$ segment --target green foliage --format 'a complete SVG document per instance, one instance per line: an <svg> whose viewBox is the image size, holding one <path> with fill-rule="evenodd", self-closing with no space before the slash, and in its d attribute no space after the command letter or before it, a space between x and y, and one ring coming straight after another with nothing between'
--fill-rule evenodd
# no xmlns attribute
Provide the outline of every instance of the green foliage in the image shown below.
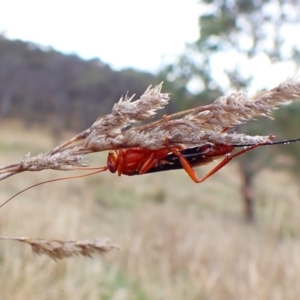
<svg viewBox="0 0 300 300"><path fill-rule="evenodd" d="M222 13L222 17L216 19L214 14L209 14L201 16L199 20L201 39L204 40L209 38L212 36L218 36L227 33L228 29L232 29L236 25L236 21L234 17L229 14L226 14L224 11L220 13ZM218 49L218 45L214 44L216 45L211 46L210 51L214 51Z"/></svg>

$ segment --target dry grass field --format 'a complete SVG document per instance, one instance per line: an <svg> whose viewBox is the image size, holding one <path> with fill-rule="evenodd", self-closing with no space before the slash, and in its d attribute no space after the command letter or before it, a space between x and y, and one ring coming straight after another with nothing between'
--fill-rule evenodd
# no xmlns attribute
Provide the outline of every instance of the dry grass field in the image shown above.
<svg viewBox="0 0 300 300"><path fill-rule="evenodd" d="M52 239L85 239L107 236L120 245L122 250L91 258L76 257L54 262L48 257L34 255L29 246L14 241L0 241L0 300L83 299L141 300L166 299L178 300L187 299L260 300L267 299L300 299L300 188L298 182L288 174L265 170L257 175L256 181L257 211L257 223L251 227L242 221L239 175L237 165L233 162L200 186L192 182L183 171L178 171L131 177L118 177L108 172L87 178L47 184L31 190L17 197L0 210L0 236L22 236ZM18 162L22 156L30 151L32 155L52 149L51 139L46 132L35 129L26 131L13 122L0 125L0 165ZM73 174L53 171L19 174L1 182L0 197L1 203L19 190L37 182ZM105 153L90 156L95 166L105 164ZM198 173L203 174L209 169L200 167Z"/></svg>

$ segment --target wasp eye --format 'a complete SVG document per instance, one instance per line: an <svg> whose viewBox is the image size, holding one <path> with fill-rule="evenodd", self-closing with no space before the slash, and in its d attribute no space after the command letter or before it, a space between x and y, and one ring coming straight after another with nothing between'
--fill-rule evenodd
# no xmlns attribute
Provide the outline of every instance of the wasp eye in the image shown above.
<svg viewBox="0 0 300 300"><path fill-rule="evenodd" d="M117 158L114 153L110 152L109 152L107 160L107 164L108 168L111 173L115 173L117 170Z"/></svg>

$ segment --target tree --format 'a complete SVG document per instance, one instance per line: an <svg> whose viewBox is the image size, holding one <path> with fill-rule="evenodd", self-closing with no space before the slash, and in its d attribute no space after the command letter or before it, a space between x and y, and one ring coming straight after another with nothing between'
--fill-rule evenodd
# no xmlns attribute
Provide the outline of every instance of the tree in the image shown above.
<svg viewBox="0 0 300 300"><path fill-rule="evenodd" d="M293 62L295 66L300 57L300 40L294 38L300 34L300 0L291 1L261 0L256 1L240 0L236 1L204 0L200 2L202 13L199 18L200 37L195 43L188 45L185 53L172 65L166 67L168 78L172 78L176 82L183 83L188 86L192 86L195 81L200 82L200 88L193 97L199 101L213 101L221 94L227 94L231 91L245 88L249 89L258 84L256 78L263 71L260 66L253 68L258 60L273 64L280 62ZM253 177L262 166L269 162L266 155L261 150L258 158L255 151L241 157L239 162L243 184L242 192L246 220L252 221L254 217L254 206ZM242 129L249 134L262 134L272 132L271 123L266 121L263 127L267 132L258 131L257 124L252 123ZM277 122L278 131L284 132L290 124ZM267 81L259 83L260 89L266 86ZM299 114L300 110L298 106L297 113Z"/></svg>

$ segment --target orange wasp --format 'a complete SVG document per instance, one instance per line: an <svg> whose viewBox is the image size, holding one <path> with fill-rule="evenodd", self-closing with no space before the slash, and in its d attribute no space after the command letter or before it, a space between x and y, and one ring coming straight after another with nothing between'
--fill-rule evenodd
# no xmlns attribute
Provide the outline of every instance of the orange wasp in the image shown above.
<svg viewBox="0 0 300 300"><path fill-rule="evenodd" d="M295 139L293 140L286 140L274 142L269 142L256 144L232 145L208 143L198 147L187 148L181 147L167 147L156 150L151 150L137 147L135 148L123 149L109 152L107 160L107 165L101 168L100 172L108 170L113 173L117 172L119 176L124 175L132 176L164 171L179 169L184 169L192 180L196 183L200 183L204 181L209 177L218 171L226 165L234 158L260 146L283 144L294 142L298 142L300 139ZM201 179L198 178L193 168L199 166L207 164L223 156L226 156L220 163ZM231 155L232 151L239 146L245 148Z"/></svg>
<svg viewBox="0 0 300 300"><path fill-rule="evenodd" d="M156 150L151 150L140 148L121 149L114 152L110 151L108 155L107 166L104 166L99 172L108 170L113 173L118 172L118 176L125 175L131 176L178 169L184 169L191 179L196 183L200 183L204 181L222 168L234 158L259 146L267 145L266 143L254 145L232 145L208 143L198 147L177 149L175 148L164 148ZM207 164L223 156L226 156L220 163L201 179L199 179L194 169L192 168ZM232 155L230 153L234 150L236 146L243 147L248 147Z"/></svg>
<svg viewBox="0 0 300 300"><path fill-rule="evenodd" d="M117 172L118 176L125 175L132 176L177 169L181 169L183 168L194 182L198 183L203 181L228 163L236 155L232 156L230 154L236 147L229 145L208 143L199 147L187 148L180 147L176 148L172 147L168 147L156 150L150 150L138 147L134 148L124 149L109 152L107 160L107 165L103 167L102 171L108 170L113 173ZM198 178L193 168L197 166L206 164L222 156L226 156L224 160L208 174L202 179ZM252 149L259 145L255 145L243 150L243 153ZM243 154L238 152L238 155Z"/></svg>

